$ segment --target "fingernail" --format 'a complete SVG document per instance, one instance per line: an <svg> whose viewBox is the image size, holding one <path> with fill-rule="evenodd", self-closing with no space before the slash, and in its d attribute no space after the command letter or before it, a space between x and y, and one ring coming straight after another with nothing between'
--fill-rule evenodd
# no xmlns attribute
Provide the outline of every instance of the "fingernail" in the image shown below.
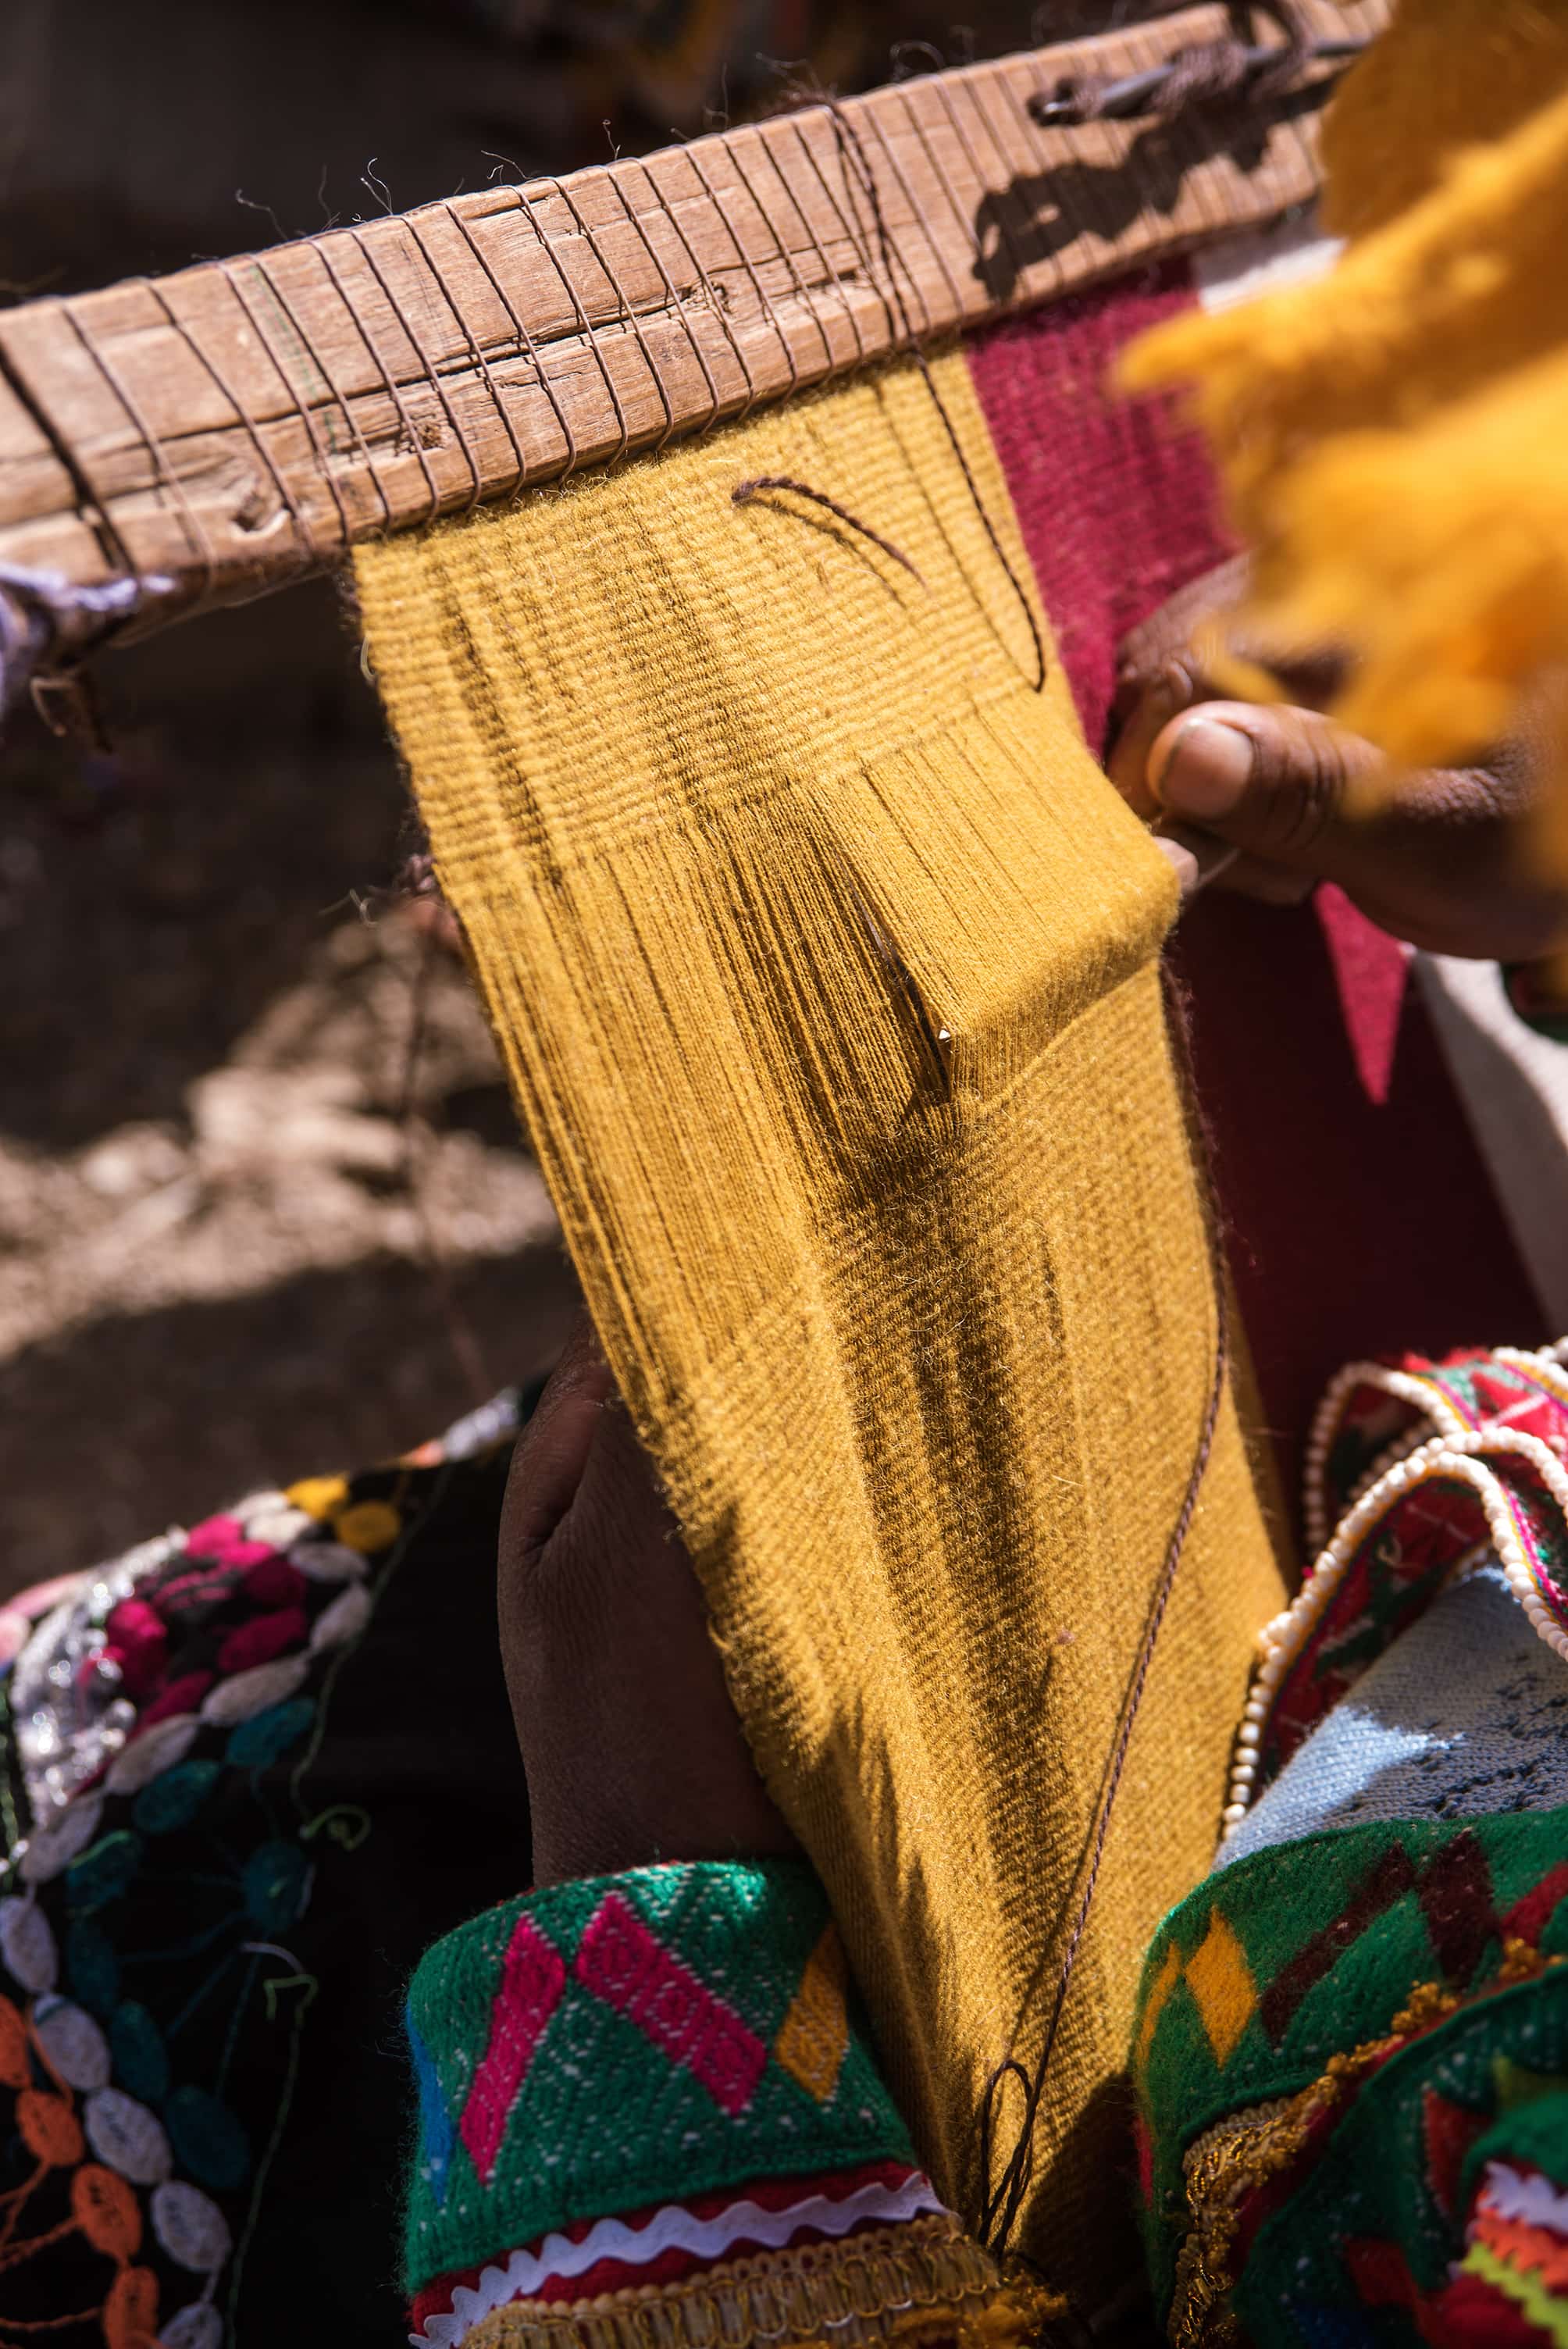
<svg viewBox="0 0 1568 2349"><path fill-rule="evenodd" d="M1254 756L1252 740L1238 729L1215 719L1194 719L1180 730L1160 771L1150 778L1150 787L1163 809L1200 821L1212 822L1233 813L1243 796L1251 778Z"/></svg>

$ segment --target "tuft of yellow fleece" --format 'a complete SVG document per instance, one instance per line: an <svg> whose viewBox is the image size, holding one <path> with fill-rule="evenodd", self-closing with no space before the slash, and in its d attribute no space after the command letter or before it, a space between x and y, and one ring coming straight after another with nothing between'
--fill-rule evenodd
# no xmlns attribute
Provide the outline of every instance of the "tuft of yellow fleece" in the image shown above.
<svg viewBox="0 0 1568 2349"><path fill-rule="evenodd" d="M1122 361L1127 388L1183 386L1214 448L1237 524L1257 551L1250 627L1266 649L1337 638L1357 655L1335 714L1408 766L1474 757L1510 726L1523 693L1568 652L1568 0L1402 0L1387 35L1348 75L1326 125L1327 222L1352 240L1330 275L1213 316L1185 315L1140 340Z"/></svg>

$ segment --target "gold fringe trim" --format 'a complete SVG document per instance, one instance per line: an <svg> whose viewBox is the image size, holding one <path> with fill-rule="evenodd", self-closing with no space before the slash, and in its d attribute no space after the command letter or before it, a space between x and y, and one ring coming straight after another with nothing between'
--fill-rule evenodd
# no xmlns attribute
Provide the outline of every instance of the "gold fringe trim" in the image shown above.
<svg viewBox="0 0 1568 2349"><path fill-rule="evenodd" d="M1563 1964L1561 1957L1545 1957L1528 1941L1510 1936L1496 1976L1468 1999L1434 1982L1417 1985L1383 2034L1332 2059L1318 2080L1292 2096L1249 2107L1214 2125L1195 2140L1183 2159L1186 2199L1192 2223L1178 2256L1168 2333L1174 2349L1231 2349L1240 2334L1228 2298L1236 2280L1232 2265L1232 2251L1244 2205L1261 2186L1295 2164L1316 2119L1338 2100L1347 2085L1400 2043L1419 2036L1461 2008Z"/></svg>
<svg viewBox="0 0 1568 2349"><path fill-rule="evenodd" d="M856 2344L896 2343L903 2349L948 2341L965 2349L1018 2349L1064 2310L1066 2302L1040 2288L1002 2278L994 2261L946 2215L855 2236L838 2243L816 2243L727 2262L672 2285L634 2287L577 2302L517 2301L491 2313L465 2337L465 2349L856 2349Z"/></svg>

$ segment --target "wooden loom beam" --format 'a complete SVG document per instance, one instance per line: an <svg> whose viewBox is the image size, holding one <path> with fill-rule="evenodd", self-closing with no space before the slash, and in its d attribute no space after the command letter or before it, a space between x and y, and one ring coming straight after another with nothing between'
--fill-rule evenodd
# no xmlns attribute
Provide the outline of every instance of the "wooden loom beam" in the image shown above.
<svg viewBox="0 0 1568 2349"><path fill-rule="evenodd" d="M129 635L202 606L240 601L337 562L348 545L694 432L907 347L913 336L937 339L1288 210L1316 191L1315 114L1332 69L1310 64L1298 88L1244 119L1225 111L1042 128L1028 103L1064 81L1138 74L1228 29L1226 8L1203 4L1152 25L895 84L839 106L818 106L562 179L484 191L226 261L0 312L0 566L83 587L131 574L151 584ZM1327 41L1379 30L1386 0L1305 0L1311 28Z"/></svg>

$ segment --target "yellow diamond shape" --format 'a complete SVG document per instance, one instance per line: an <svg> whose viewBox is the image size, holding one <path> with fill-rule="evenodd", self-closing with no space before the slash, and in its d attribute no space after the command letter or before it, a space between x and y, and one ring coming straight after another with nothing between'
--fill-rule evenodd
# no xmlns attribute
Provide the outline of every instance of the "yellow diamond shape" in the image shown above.
<svg viewBox="0 0 1568 2349"><path fill-rule="evenodd" d="M775 2057L820 2104L831 2100L849 2043L845 1962L834 1927L830 1922L811 1955L775 2044Z"/></svg>
<svg viewBox="0 0 1568 2349"><path fill-rule="evenodd" d="M1219 1910L1213 1911L1205 1939L1186 1964L1186 1981L1194 1998L1218 2064L1223 2066L1242 2038L1257 2003L1256 1983L1240 1940Z"/></svg>
<svg viewBox="0 0 1568 2349"><path fill-rule="evenodd" d="M1140 2074L1146 2067L1155 2032L1165 2006L1181 1976L1181 1967L1179 1952L1173 1940L1168 1943L1161 1965L1149 1989L1135 2046L1134 2064Z"/></svg>

